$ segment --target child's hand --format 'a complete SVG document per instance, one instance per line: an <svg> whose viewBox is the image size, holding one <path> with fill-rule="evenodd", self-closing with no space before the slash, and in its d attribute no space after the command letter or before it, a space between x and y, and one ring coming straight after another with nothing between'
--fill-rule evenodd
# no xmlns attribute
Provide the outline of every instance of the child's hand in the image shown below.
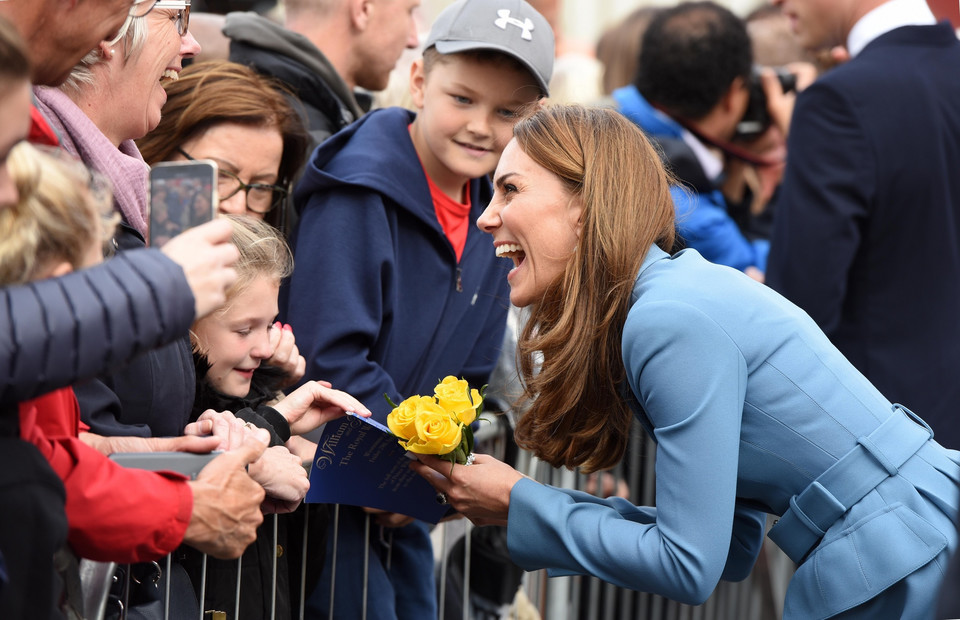
<svg viewBox="0 0 960 620"><path fill-rule="evenodd" d="M300 354L290 325L281 324L278 320L269 333L270 342L273 352L270 358L266 360L265 364L281 369L286 375L282 388L295 384L304 376L306 364L304 357Z"/></svg>
<svg viewBox="0 0 960 620"><path fill-rule="evenodd" d="M299 435L310 431L331 420L343 415L348 411L367 417L372 413L353 397L344 392L332 389L328 383L322 382L310 381L288 395L273 406L288 422L292 434Z"/></svg>

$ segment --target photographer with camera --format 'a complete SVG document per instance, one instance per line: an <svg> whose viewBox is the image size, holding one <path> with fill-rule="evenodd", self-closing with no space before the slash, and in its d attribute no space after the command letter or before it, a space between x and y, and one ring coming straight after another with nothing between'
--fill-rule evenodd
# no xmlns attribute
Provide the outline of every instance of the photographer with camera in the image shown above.
<svg viewBox="0 0 960 620"><path fill-rule="evenodd" d="M727 9L710 1L685 3L662 11L652 20L644 36L635 84L614 91L613 96L621 112L640 126L660 146L665 163L681 184L672 189L678 220L678 231L686 245L699 251L708 260L736 268L763 281L769 245L765 232L753 230L751 223L757 209L750 206L770 199L785 157L784 139L768 114L762 72L753 65L750 39L743 21ZM774 173L765 177L758 202L743 177L749 167ZM780 80L783 91L794 88L793 74L781 72Z"/></svg>

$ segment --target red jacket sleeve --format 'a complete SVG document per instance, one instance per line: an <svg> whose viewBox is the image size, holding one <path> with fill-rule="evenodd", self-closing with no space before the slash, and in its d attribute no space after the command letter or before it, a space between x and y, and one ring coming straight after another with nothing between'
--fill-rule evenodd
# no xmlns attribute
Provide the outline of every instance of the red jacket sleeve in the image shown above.
<svg viewBox="0 0 960 620"><path fill-rule="evenodd" d="M170 472L153 472L124 468L74 437L48 437L36 422L38 416L63 416L74 415L69 406L77 407L72 392L69 388L20 404L21 436L41 450L66 487L66 511L69 528L68 541L79 556L93 560L125 563L155 560L173 551L182 541L192 513L192 494L185 476Z"/></svg>

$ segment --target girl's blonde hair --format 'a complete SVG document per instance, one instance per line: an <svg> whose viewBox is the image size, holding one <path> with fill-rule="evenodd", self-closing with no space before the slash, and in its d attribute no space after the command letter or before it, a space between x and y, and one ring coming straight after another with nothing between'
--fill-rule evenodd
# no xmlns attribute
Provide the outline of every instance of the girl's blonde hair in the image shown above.
<svg viewBox="0 0 960 620"><path fill-rule="evenodd" d="M658 155L639 128L614 110L573 105L545 106L515 125L514 134L519 147L538 164L558 177L583 206L581 234L575 251L564 272L534 305L518 341L519 365L530 407L517 423L516 436L518 444L554 466L580 467L587 472L612 467L620 461L627 445L632 413L621 392L626 382L621 349L622 329L631 304L632 287L646 253L653 243L670 252L675 239L674 210L669 191L669 178Z"/></svg>
<svg viewBox="0 0 960 620"><path fill-rule="evenodd" d="M232 243L237 247L240 256L234 267L238 275L237 281L226 291L227 302L220 312L225 311L234 299L259 277L266 277L280 281L289 276L293 269L293 258L291 250L279 231L264 221L244 215L224 215L233 225Z"/></svg>
<svg viewBox="0 0 960 620"><path fill-rule="evenodd" d="M48 269L58 262L66 261L75 269L80 268L92 244L106 243L111 237L116 224L108 182L62 151L41 150L25 141L13 148L8 159L9 173L19 193L19 201L13 206L0 210L0 284L7 285L23 283L37 278L44 269Z"/></svg>

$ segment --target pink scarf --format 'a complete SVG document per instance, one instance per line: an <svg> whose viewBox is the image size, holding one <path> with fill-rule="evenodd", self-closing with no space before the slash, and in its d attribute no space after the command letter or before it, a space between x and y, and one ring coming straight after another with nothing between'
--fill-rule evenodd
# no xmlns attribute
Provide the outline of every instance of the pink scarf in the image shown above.
<svg viewBox="0 0 960 620"><path fill-rule="evenodd" d="M149 166L145 163L133 140L125 140L116 148L108 139L70 98L58 89L47 87L33 87L38 107L53 128L59 135L61 145L67 151L79 157L86 165L107 177L112 182L115 209L121 214L125 222L145 236L147 228L147 207Z"/></svg>

